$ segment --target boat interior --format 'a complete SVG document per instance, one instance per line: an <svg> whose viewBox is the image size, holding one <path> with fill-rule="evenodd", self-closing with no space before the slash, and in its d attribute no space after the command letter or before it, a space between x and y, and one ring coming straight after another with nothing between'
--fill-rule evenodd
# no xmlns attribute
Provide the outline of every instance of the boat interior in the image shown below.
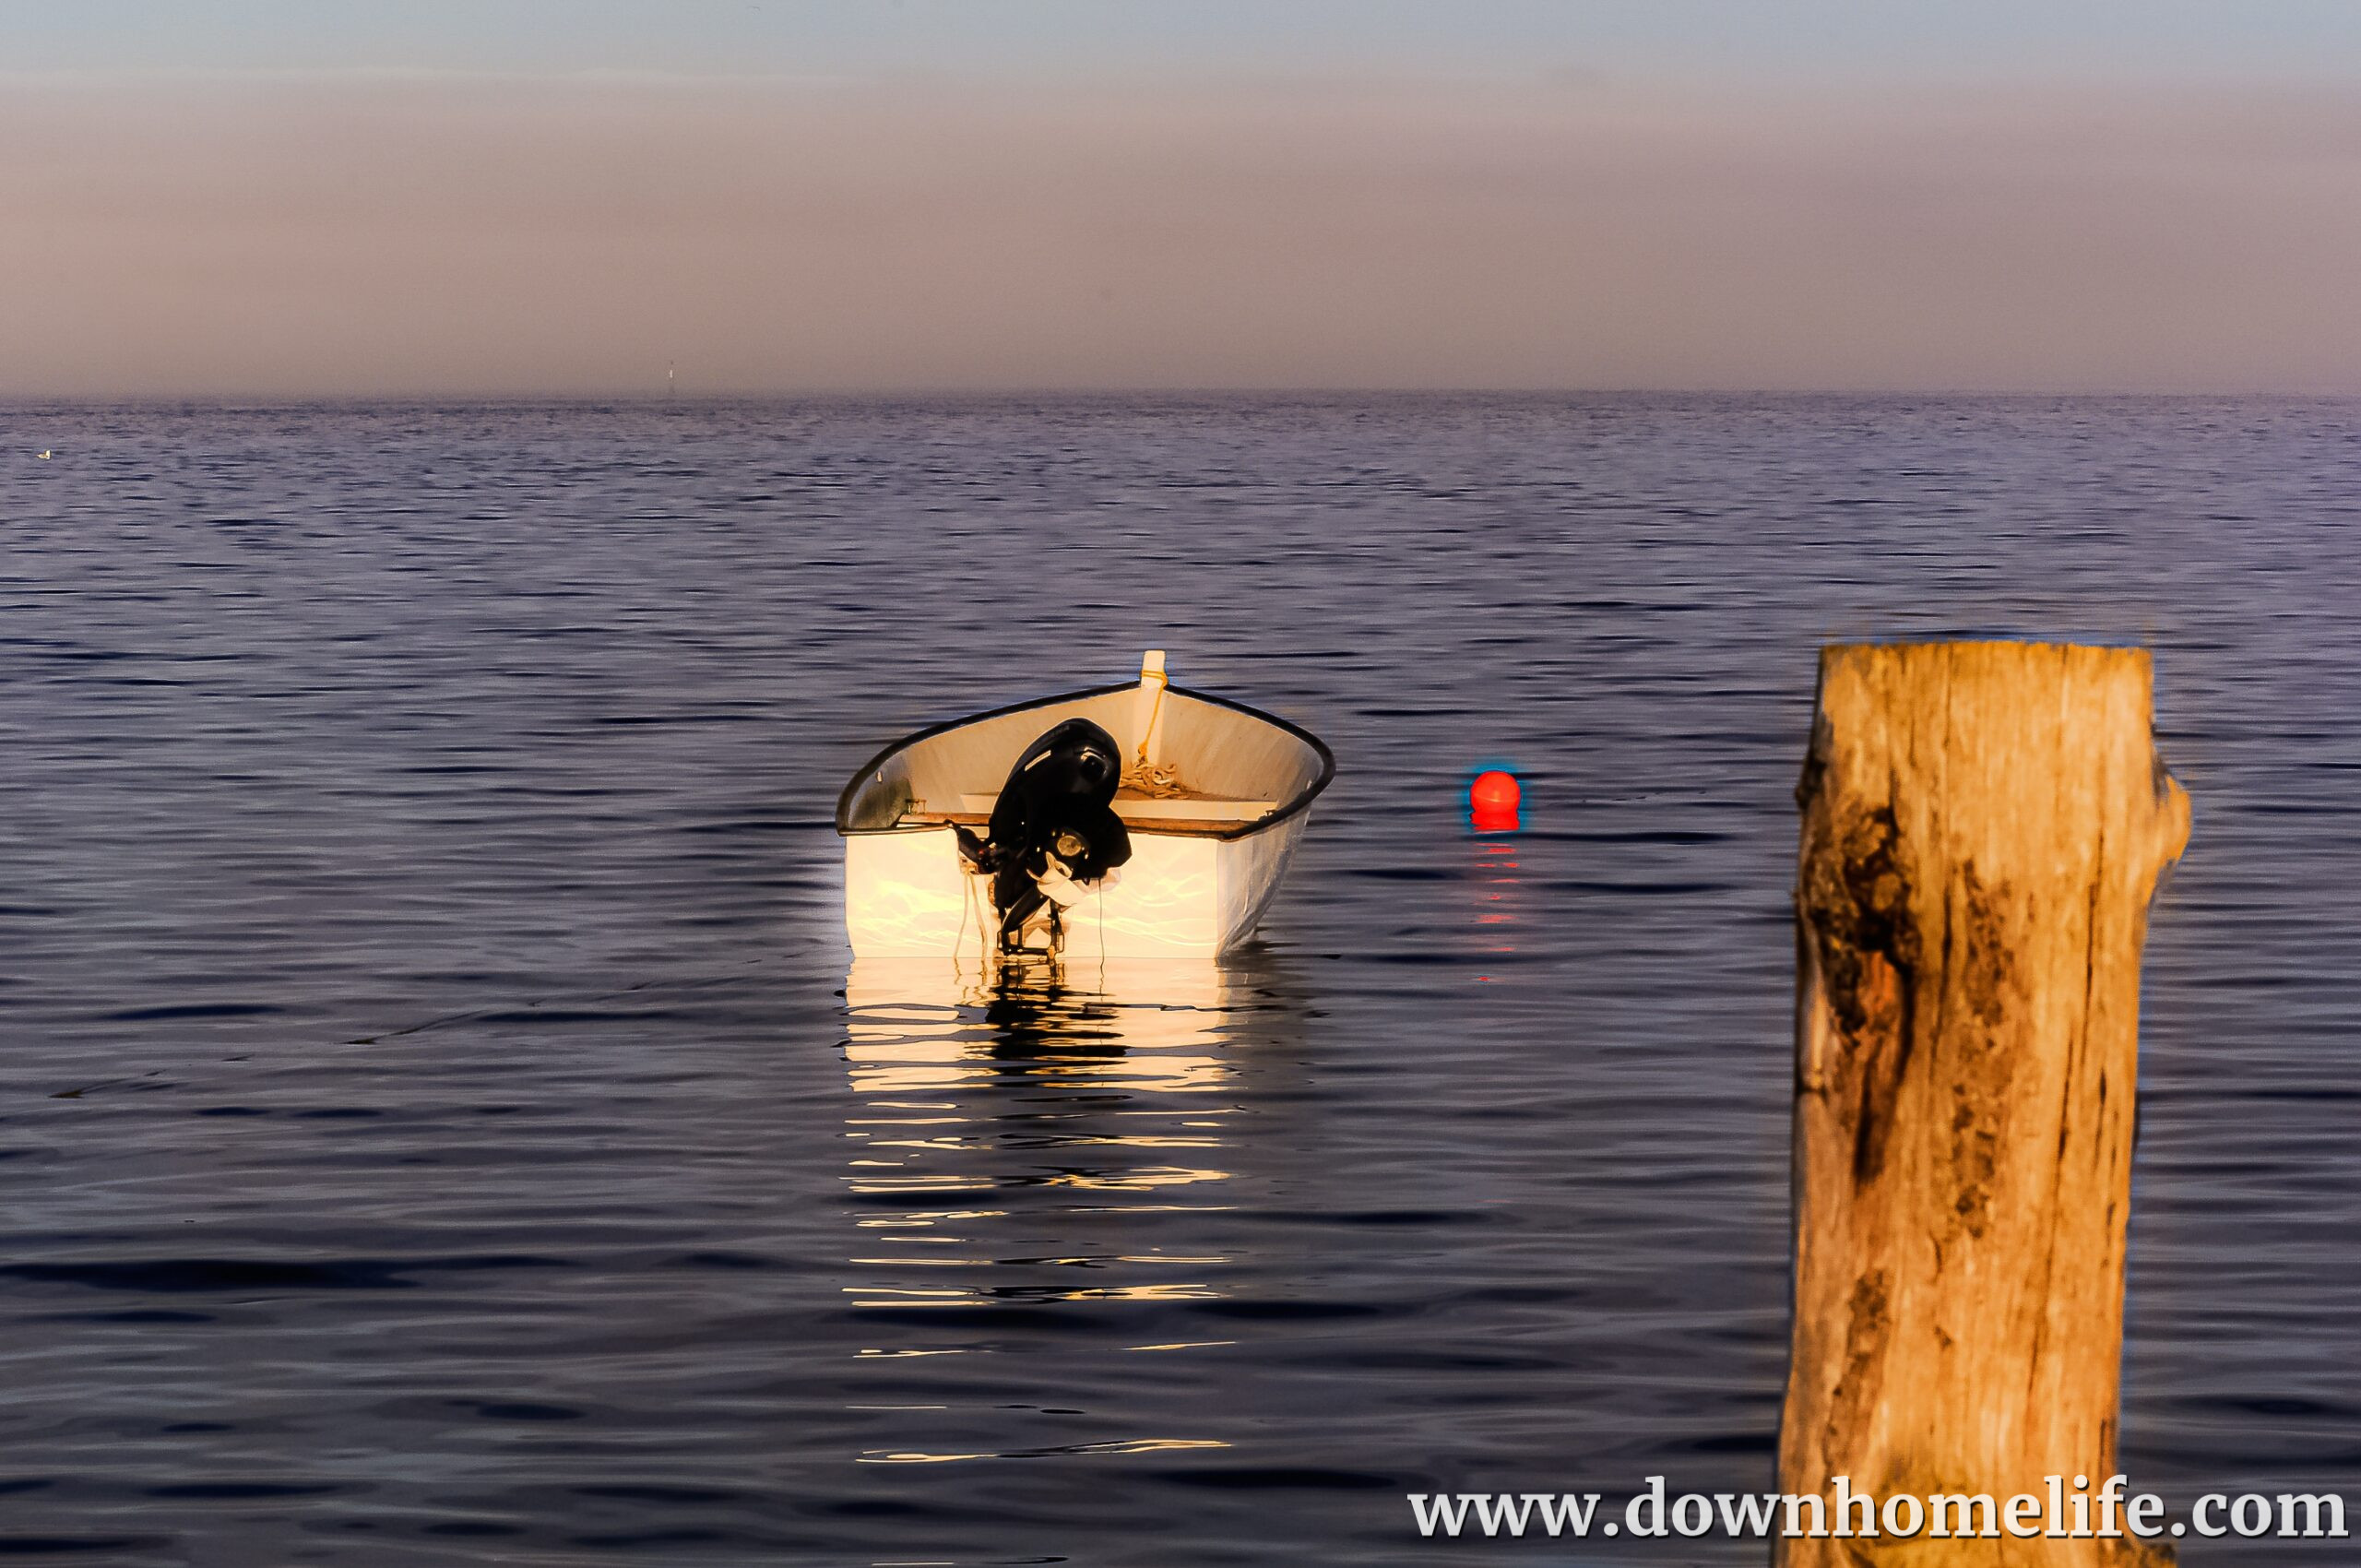
<svg viewBox="0 0 2361 1568"><path fill-rule="evenodd" d="M847 833L987 823L1009 768L1033 740L1063 719L1086 717L1106 729L1122 747L1127 769L1113 809L1133 832L1195 837L1234 837L1319 790L1333 768L1324 748L1299 732L1251 710L1169 687L1158 680L1038 702L916 734L872 761L839 800L837 827Z"/></svg>

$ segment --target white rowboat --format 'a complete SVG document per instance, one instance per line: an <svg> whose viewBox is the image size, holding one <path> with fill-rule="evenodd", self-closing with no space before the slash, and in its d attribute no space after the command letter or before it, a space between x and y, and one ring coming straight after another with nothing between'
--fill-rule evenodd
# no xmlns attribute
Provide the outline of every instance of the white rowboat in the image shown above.
<svg viewBox="0 0 2361 1568"><path fill-rule="evenodd" d="M987 882L964 871L953 827L985 825L1011 766L1035 739L1067 719L1089 719L1123 747L1126 775L1112 804L1131 837L1131 861L1062 914L1062 955L1068 958L1212 958L1245 941L1270 903L1308 821L1310 806L1334 777L1334 757L1323 742L1292 723L1242 705L1168 685L1161 650L1146 655L1139 681L1037 700L920 731L891 744L862 767L840 795L835 825L845 841L845 918L856 957L988 956L992 925Z"/></svg>

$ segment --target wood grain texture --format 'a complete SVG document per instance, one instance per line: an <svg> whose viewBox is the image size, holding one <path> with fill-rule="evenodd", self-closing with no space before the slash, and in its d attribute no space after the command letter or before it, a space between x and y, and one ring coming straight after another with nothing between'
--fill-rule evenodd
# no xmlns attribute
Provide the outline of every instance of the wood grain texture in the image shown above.
<svg viewBox="0 0 2361 1568"><path fill-rule="evenodd" d="M1779 1458L1782 1491L1825 1493L1836 1475L1873 1493L2039 1493L2050 1474L2101 1482L2116 1469L2124 1256L2133 1129L2141 957L2152 895L2189 836L2189 801L2159 763L2153 742L2150 658L2142 651L2002 642L1834 647L1822 651L1813 736L1800 789L1795 1320ZM2170 1561L2164 1553L2104 1540L1900 1540L1883 1538L1782 1542L1774 1562L1797 1568L1974 1564L2073 1568Z"/></svg>

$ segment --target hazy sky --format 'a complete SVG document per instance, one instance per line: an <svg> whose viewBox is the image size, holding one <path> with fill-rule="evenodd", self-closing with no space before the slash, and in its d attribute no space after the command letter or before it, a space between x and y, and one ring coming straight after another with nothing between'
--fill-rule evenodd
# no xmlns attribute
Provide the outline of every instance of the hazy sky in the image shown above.
<svg viewBox="0 0 2361 1568"><path fill-rule="evenodd" d="M1259 69L1577 67L1755 75L1927 72L2169 74L2351 71L2361 55L2361 8L2348 0L421 0L341 5L314 0L4 0L8 63L16 70L276 70L361 67L539 73L591 70L791 73L933 70L979 74L1113 67Z"/></svg>
<svg viewBox="0 0 2361 1568"><path fill-rule="evenodd" d="M0 395L660 391L668 360L688 392L1021 386L2361 388L2361 5L1997 0L1948 6L1720 0L1406 5L1367 0L640 4L15 4L0 0Z"/></svg>

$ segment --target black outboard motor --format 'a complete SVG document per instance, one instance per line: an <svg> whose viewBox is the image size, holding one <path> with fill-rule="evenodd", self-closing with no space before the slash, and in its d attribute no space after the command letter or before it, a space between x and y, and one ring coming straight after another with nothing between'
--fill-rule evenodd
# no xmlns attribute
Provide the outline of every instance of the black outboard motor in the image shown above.
<svg viewBox="0 0 2361 1568"><path fill-rule="evenodd" d="M1057 910L1077 896L1073 885L1094 883L1130 860L1129 834L1110 805L1121 779L1121 752L1110 734L1087 719L1066 719L1038 738L1018 757L995 803L984 839L964 827L955 828L963 860L972 871L991 873L1002 948L1018 948L1028 922L1045 917L1053 947L1061 938Z"/></svg>

